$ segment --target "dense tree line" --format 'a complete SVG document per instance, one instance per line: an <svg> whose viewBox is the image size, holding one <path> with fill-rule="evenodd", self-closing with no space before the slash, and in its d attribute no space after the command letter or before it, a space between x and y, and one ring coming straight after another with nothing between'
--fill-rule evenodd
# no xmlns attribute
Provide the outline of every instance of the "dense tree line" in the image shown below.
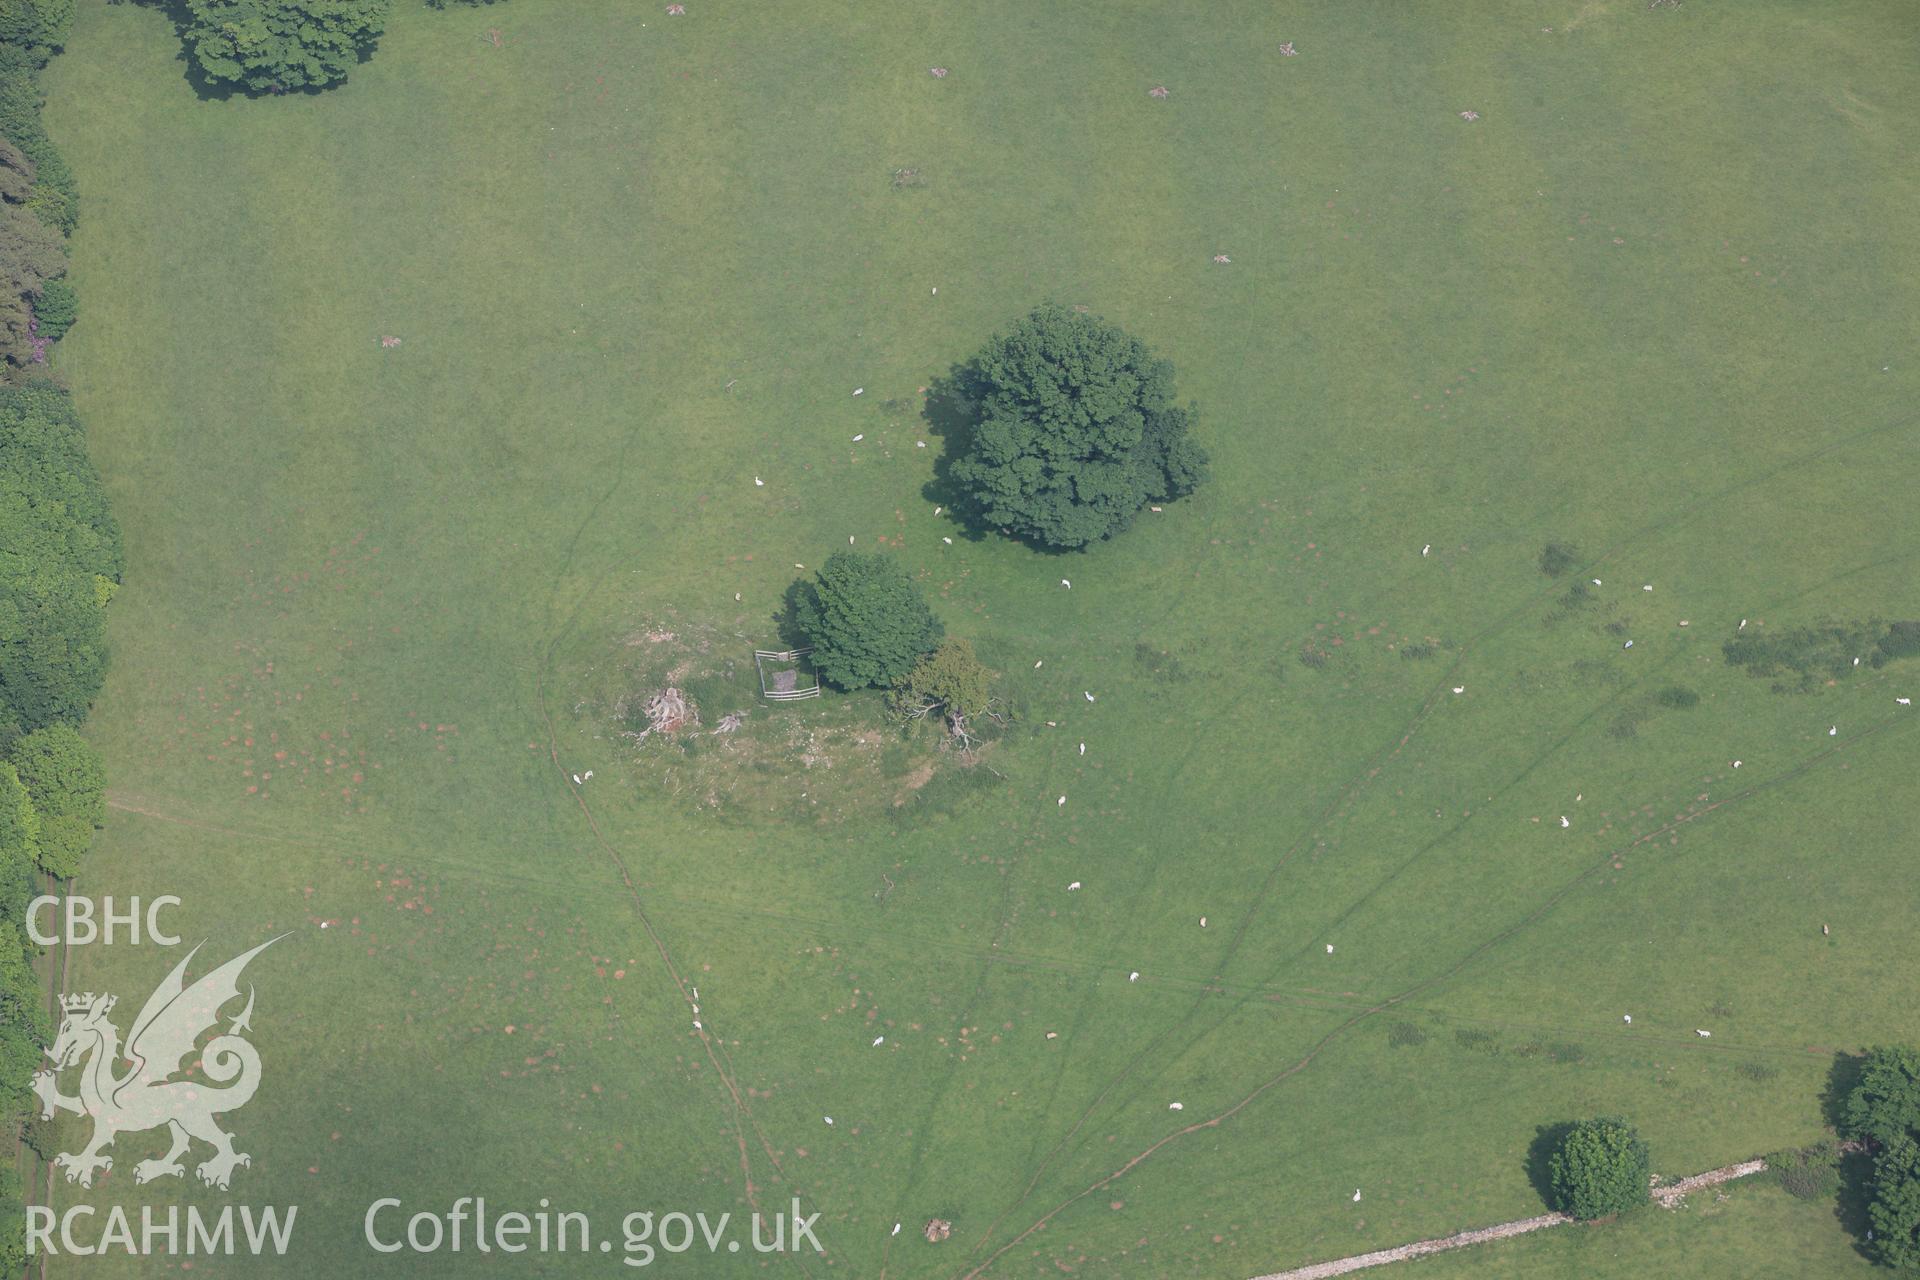
<svg viewBox="0 0 1920 1280"><path fill-rule="evenodd" d="M1850 1136L1868 1144L1874 1160L1870 1192L1871 1252L1880 1262L1899 1271L1920 1273L1920 1050L1910 1046L1878 1047L1867 1054L1858 1078L1844 1102L1843 1128Z"/></svg>
<svg viewBox="0 0 1920 1280"><path fill-rule="evenodd" d="M23 918L42 875L60 880L74 875L104 816L105 780L99 754L77 731L103 681L107 658L103 612L124 570L121 540L69 398L46 369L47 347L74 323L76 299L66 281L66 239L78 217L74 179L41 125L38 71L65 38L73 0L0 0L0 1123L18 1134L34 1102L29 1082L51 1034L46 993L34 970ZM13 1161L0 1162L0 1268L19 1272L24 1261L24 1211Z"/></svg>
<svg viewBox="0 0 1920 1280"><path fill-rule="evenodd" d="M47 346L65 333L75 320L75 297L64 279L67 268L66 236L75 226L78 199L72 175L45 132L40 113L42 98L36 74L64 38L72 13L72 0L0 0L0 352L7 380L15 382L45 363Z"/></svg>

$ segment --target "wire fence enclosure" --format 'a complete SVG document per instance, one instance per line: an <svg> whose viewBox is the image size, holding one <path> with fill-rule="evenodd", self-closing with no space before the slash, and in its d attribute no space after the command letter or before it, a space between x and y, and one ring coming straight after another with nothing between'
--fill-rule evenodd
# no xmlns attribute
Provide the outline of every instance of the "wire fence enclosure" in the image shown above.
<svg viewBox="0 0 1920 1280"><path fill-rule="evenodd" d="M818 697L822 691L817 675L805 660L814 650L809 646L789 651L754 651L762 697L771 701L792 701Z"/></svg>

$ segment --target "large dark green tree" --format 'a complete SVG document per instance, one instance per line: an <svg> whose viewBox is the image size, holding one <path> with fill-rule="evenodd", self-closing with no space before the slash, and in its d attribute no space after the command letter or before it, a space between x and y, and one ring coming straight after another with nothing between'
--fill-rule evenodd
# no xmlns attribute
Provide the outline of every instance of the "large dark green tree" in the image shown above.
<svg viewBox="0 0 1920 1280"><path fill-rule="evenodd" d="M47 567L0 583L0 725L29 730L62 720L83 719L104 678L108 653L97 581L58 567Z"/></svg>
<svg viewBox="0 0 1920 1280"><path fill-rule="evenodd" d="M9 756L39 816L39 837L36 861L41 870L60 879L75 875L105 815L105 774L101 754L68 723L56 723L26 735L12 746Z"/></svg>
<svg viewBox="0 0 1920 1280"><path fill-rule="evenodd" d="M262 93L324 87L341 81L369 53L383 31L391 0L185 0L188 19L184 38L198 66L210 81Z"/></svg>
<svg viewBox="0 0 1920 1280"><path fill-rule="evenodd" d="M0 922L22 920L31 893L32 871L37 862L40 824L26 788L11 764L0 760Z"/></svg>
<svg viewBox="0 0 1920 1280"><path fill-rule="evenodd" d="M0 0L0 42L22 50L41 61L62 45L70 29L74 13L74 0Z"/></svg>
<svg viewBox="0 0 1920 1280"><path fill-rule="evenodd" d="M125 562L121 538L98 474L86 452L84 431L65 391L43 382L35 385L0 388L0 576L54 563L118 582Z"/></svg>
<svg viewBox="0 0 1920 1280"><path fill-rule="evenodd" d="M1051 303L1038 309L992 340L960 374L958 390L973 409L974 422L950 474L970 497L980 520L1049 547L1078 549L1126 528L1144 506L1190 494L1207 476L1207 454L1189 435L1194 410L1174 405L1174 368L1116 325Z"/></svg>
<svg viewBox="0 0 1920 1280"><path fill-rule="evenodd" d="M1876 1156L1872 1183L1873 1197L1868 1210L1873 1232L1871 1248L1879 1261L1901 1272L1920 1272L1920 1143L1904 1133L1882 1148Z"/></svg>
<svg viewBox="0 0 1920 1280"><path fill-rule="evenodd" d="M1872 1049L1865 1057L1859 1076L1845 1100L1843 1117L1847 1132L1854 1137L1867 1138L1883 1145L1920 1128L1920 1050L1910 1046L1883 1046Z"/></svg>
<svg viewBox="0 0 1920 1280"><path fill-rule="evenodd" d="M841 552L832 555L812 580L799 583L792 595L793 625L815 647L811 662L822 679L845 690L887 684L907 674L920 656L935 647L944 632L915 584L897 562L885 555Z"/></svg>
<svg viewBox="0 0 1920 1280"><path fill-rule="evenodd" d="M43 820L49 816L72 817L96 826L105 823L105 770L100 752L71 726L65 723L52 725L24 736L7 753Z"/></svg>
<svg viewBox="0 0 1920 1280"><path fill-rule="evenodd" d="M1593 1219L1628 1210L1649 1200L1650 1160L1648 1149L1631 1126L1618 1117L1605 1117L1575 1122L1549 1158L1548 1171L1556 1209L1579 1219Z"/></svg>
<svg viewBox="0 0 1920 1280"><path fill-rule="evenodd" d="M1920 1272L1920 1050L1910 1046L1883 1046L1868 1052L1859 1075L1843 1106L1844 1130L1852 1137L1868 1140L1876 1147L1869 1218L1873 1228L1872 1249L1878 1260L1900 1271Z"/></svg>

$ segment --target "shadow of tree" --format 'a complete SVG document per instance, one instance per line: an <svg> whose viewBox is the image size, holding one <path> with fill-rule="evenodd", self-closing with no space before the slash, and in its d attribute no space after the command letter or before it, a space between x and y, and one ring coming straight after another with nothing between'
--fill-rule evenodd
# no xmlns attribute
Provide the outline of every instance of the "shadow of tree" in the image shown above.
<svg viewBox="0 0 1920 1280"><path fill-rule="evenodd" d="M1825 1123L1837 1132L1844 1134L1847 1130L1845 1110L1847 1099L1860 1082L1866 1063L1865 1055L1836 1051L1829 1066L1826 1083L1820 1097L1821 1114Z"/></svg>
<svg viewBox="0 0 1920 1280"><path fill-rule="evenodd" d="M1834 1218L1853 1238L1853 1250L1865 1258L1874 1259L1874 1252L1866 1238L1871 1224L1868 1211L1873 1198L1874 1155L1870 1144L1855 1145L1850 1143L1843 1147L1839 1166L1840 1188L1834 1204ZM1834 1053L1820 1099L1821 1112L1826 1123L1838 1133L1847 1134L1846 1101L1860 1081L1867 1060L1865 1055L1839 1051Z"/></svg>
<svg viewBox="0 0 1920 1280"><path fill-rule="evenodd" d="M1537 1126L1533 1140L1528 1149L1524 1165L1524 1171L1529 1181L1548 1208L1557 1210L1550 1173L1550 1159L1574 1129L1573 1121L1562 1121L1549 1125Z"/></svg>
<svg viewBox="0 0 1920 1280"><path fill-rule="evenodd" d="M1853 1237L1853 1250L1864 1258L1873 1259L1875 1254L1867 1241L1867 1233L1871 1225L1868 1209L1873 1199L1872 1181L1874 1161L1872 1155L1863 1149L1843 1150L1838 1169L1840 1185L1834 1204L1834 1219Z"/></svg>
<svg viewBox="0 0 1920 1280"><path fill-rule="evenodd" d="M810 643L810 639L800 627L797 618L798 606L803 594L811 588L811 576L802 576L790 583L783 593L780 607L772 613L770 619L783 647L790 650L804 647Z"/></svg>
<svg viewBox="0 0 1920 1280"><path fill-rule="evenodd" d="M952 517L962 536L975 543L985 539L979 505L951 475L956 462L970 450L973 432L979 421L979 406L969 390L977 376L970 364L956 364L946 374L931 379L921 414L930 435L942 445L933 462L933 475L922 488L922 496Z"/></svg>

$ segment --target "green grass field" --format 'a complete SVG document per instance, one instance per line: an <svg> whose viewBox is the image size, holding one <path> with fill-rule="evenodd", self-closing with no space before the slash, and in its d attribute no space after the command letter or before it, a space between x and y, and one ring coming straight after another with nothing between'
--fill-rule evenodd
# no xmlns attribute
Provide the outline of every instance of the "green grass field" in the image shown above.
<svg viewBox="0 0 1920 1280"><path fill-rule="evenodd" d="M1457 1276L1483 1280L1580 1280L1585 1277L1660 1274L1751 1277L1755 1280L1796 1280L1803 1277L1868 1277L1887 1274L1856 1252L1849 1237L1835 1225L1832 1205L1796 1201L1777 1188L1737 1185L1722 1192L1698 1197L1683 1210L1652 1209L1596 1227L1561 1229L1416 1262L1381 1274L1403 1274L1413 1280L1451 1280Z"/></svg>
<svg viewBox="0 0 1920 1280"><path fill-rule="evenodd" d="M437 13L401 0L376 57L337 92L203 102L161 12L85 0L68 51L50 67L48 121L86 192L73 266L82 319L58 351L127 536L128 582L111 607L115 668L87 732L107 752L115 811L79 890L183 897L176 921L217 960L291 929L254 967L263 1092L230 1122L253 1159L230 1194L129 1181L157 1135L129 1139L97 1202L299 1204L295 1250L216 1273L472 1275L473 1257L379 1258L359 1241L371 1200L582 1209L817 1210L828 1257L787 1264L805 1276L1245 1276L1539 1212L1527 1151L1540 1127L1595 1112L1632 1116L1664 1173L1686 1174L1815 1137L1836 1052L1915 1036L1912 866L1918 662L1783 695L1720 660L1737 626L1920 615L1912 482L1920 462L1913 13L1907 5L1525 0L1442 13L1396 4L687 5L512 3ZM919 390L1045 298L1092 307L1175 360L1216 466L1213 485L1091 553L1057 558L952 526L927 490L942 441ZM1022 716L972 771L897 737L864 697L767 707L745 683L786 584L852 538L919 574L950 632L974 638ZM1833 1210L1747 1187L1726 1202L1410 1266L1415 1275L1813 1275L1865 1270ZM739 738L630 747L615 709L673 674L751 716ZM178 954L123 946L75 951L71 985L144 996ZM743 1275L762 1259L691 1254L659 1264L682 1274ZM617 1258L521 1258L528 1274L617 1274ZM1579 547L1579 568L1555 581L1536 566L1551 539Z"/></svg>

